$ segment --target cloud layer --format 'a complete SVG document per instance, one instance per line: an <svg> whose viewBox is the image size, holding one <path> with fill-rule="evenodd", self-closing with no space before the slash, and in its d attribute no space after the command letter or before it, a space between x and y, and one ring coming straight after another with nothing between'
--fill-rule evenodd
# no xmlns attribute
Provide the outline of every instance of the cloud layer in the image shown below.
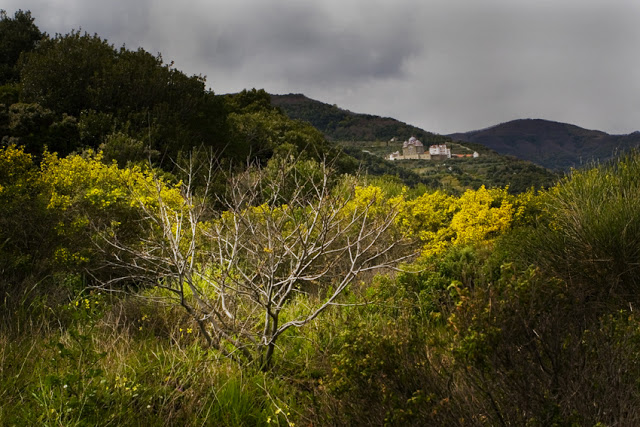
<svg viewBox="0 0 640 427"><path fill-rule="evenodd" d="M80 28L108 39L112 43L162 53L164 58L189 74L203 74L214 91L220 94L257 86L273 93L297 92L359 112L390 116L438 133L472 130L517 118L546 118L613 133L628 133L640 128L640 56L636 53L640 38L640 3L635 0L544 0L533 2L522 0L394 0L311 1L299 0L235 0L231 2L148 0L113 0L106 2L91 0L9 0L4 7L10 14L18 8L31 11L42 31L63 33Z"/></svg>

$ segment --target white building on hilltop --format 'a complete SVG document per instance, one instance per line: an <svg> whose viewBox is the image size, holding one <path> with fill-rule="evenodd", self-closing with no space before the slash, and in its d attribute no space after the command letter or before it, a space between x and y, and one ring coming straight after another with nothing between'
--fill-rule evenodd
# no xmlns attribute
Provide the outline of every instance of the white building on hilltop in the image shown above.
<svg viewBox="0 0 640 427"><path fill-rule="evenodd" d="M434 160L443 160L451 158L451 150L444 143L439 145L434 145L430 146L429 150L430 158Z"/></svg>
<svg viewBox="0 0 640 427"><path fill-rule="evenodd" d="M407 158L411 156L424 154L424 147L421 141L412 136L409 140L403 143L403 156Z"/></svg>
<svg viewBox="0 0 640 427"><path fill-rule="evenodd" d="M402 154L398 151L389 155L389 160L421 159L430 159L430 155L425 152L423 143L413 136L403 143Z"/></svg>
<svg viewBox="0 0 640 427"><path fill-rule="evenodd" d="M476 158L480 156L476 151L472 154L458 154L452 155L451 150L446 144L431 145L426 153L423 143L414 137L413 136L403 143L402 152L397 151L388 155L387 159L392 160L422 159L425 160L434 160L438 161L450 159L453 157L472 157ZM390 142L394 142L395 138L390 141Z"/></svg>

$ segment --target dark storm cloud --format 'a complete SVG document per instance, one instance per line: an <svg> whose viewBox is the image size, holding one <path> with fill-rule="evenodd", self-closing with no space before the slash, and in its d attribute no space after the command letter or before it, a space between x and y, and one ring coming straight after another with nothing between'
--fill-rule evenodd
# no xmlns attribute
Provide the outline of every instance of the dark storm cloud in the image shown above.
<svg viewBox="0 0 640 427"><path fill-rule="evenodd" d="M9 0L5 7L10 13L17 8L31 9L41 28L51 33L78 29L96 32L113 43L160 53L187 73L208 75L208 83L219 94L258 86L274 93L297 92L356 111L389 116L441 133L473 129L521 117L541 117L614 132L629 132L640 128L640 59L636 52L640 41L640 3L636 0L481 0L393 0L312 1L298 0L243 0L225 1L115 0L107 2L83 0Z"/></svg>
<svg viewBox="0 0 640 427"><path fill-rule="evenodd" d="M58 33L65 34L73 30L82 30L91 33L97 33L102 37L115 42L119 45L126 41L133 42L142 39L149 29L148 11L153 0L134 0L85 1L85 2L61 0L34 0L20 1L8 0L9 5L3 7L11 13L18 9L31 10L38 26L52 35Z"/></svg>
<svg viewBox="0 0 640 427"><path fill-rule="evenodd" d="M405 114L406 120L446 132L456 129L473 129L521 117L540 117L575 123L585 127L598 128L612 132L630 132L640 127L637 121L640 114L638 99L639 79L636 71L640 64L635 53L640 34L634 20L640 15L640 3L617 1L605 2L573 1L539 2L469 2L464 9L446 8L441 15L427 15L425 22L425 50L428 56L418 58L410 67L417 72L406 79L415 83L404 87L405 99L418 106ZM385 86L389 97L394 89ZM395 110L402 106L390 105Z"/></svg>
<svg viewBox="0 0 640 427"><path fill-rule="evenodd" d="M217 29L209 33L205 27L198 39L202 55L230 72L238 69L249 68L267 78L278 79L285 78L294 84L305 84L312 85L321 83L350 84L361 79L398 77L402 75L402 65L407 58L420 52L421 47L418 36L410 27L403 25L398 14L386 22L378 16L363 13L358 20L340 22L324 7L302 2L285 2L274 8L273 3L256 3L249 9L236 9L230 11L223 22L216 22Z"/></svg>

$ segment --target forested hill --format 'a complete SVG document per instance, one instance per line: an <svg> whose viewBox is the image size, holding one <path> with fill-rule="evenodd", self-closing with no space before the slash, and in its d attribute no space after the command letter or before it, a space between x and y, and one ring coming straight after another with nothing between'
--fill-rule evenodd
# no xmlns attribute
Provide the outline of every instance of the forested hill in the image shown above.
<svg viewBox="0 0 640 427"><path fill-rule="evenodd" d="M124 47L117 48L98 35L91 35L72 30L69 34L51 36L39 30L30 12L18 10L12 17L0 9L0 139L2 146L16 145L37 159L41 159L44 152L54 152L63 157L73 153L101 151L106 162L114 160L122 167L132 162L172 169L175 160L185 156L196 146L216 154L219 159L238 165L255 162L264 164L279 153L298 154L316 159L339 156L337 167L342 173L351 170L357 162L340 154L312 125L290 119L278 109L271 106L269 96L264 90L247 90L231 95L218 95L206 88L205 79L197 75L188 76L163 59L161 55L154 55L141 48L132 51Z"/></svg>
<svg viewBox="0 0 640 427"><path fill-rule="evenodd" d="M391 118L356 113L328 104L311 99L301 94L289 94L287 95L271 95L271 104L279 108L290 118L306 121L324 134L326 138L339 143L347 154L358 159L367 171L376 175L389 175L396 176L409 185L423 183L433 187L446 188L450 191L459 192L469 188L508 186L510 192L517 193L525 191L531 187L539 188L551 186L558 176L538 165L509 156L502 155L483 145L470 142L455 143L450 137L431 133ZM443 162L418 160L393 162L386 161L382 158L395 150L402 150L402 143L414 135L427 146L435 144L447 144L455 154L468 154L477 151L480 155L480 159L453 158Z"/></svg>
<svg viewBox="0 0 640 427"><path fill-rule="evenodd" d="M453 139L482 144L502 154L511 155L536 163L550 169L566 170L572 167L577 167L595 160L608 160L623 151L640 145L640 132L636 132L626 135L611 135L601 131L584 129L574 125L539 119L520 119L479 130L448 135Z"/></svg>
<svg viewBox="0 0 640 427"><path fill-rule="evenodd" d="M273 106L280 107L286 115L292 118L307 121L322 132L329 140L350 141L387 141L395 137L400 140L406 140L413 136L428 144L444 143L451 138L425 131L392 118L356 113L342 109L336 106L311 99L302 94L288 94L286 95L271 95L271 102Z"/></svg>

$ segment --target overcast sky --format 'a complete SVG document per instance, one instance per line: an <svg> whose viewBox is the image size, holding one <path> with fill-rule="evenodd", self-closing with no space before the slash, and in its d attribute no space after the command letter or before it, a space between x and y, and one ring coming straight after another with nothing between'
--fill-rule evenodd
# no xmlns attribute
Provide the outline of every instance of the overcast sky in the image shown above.
<svg viewBox="0 0 640 427"><path fill-rule="evenodd" d="M271 93L298 93L357 112L393 117L430 131L444 134L481 128L518 118L544 118L614 133L628 133L640 129L640 1L632 0L195 0L4 0L2 7L12 16L16 9L31 10L40 29L52 34L78 29L102 36L114 44L162 53L164 59L188 74L202 74L216 93L236 92L246 88L263 88Z"/></svg>

